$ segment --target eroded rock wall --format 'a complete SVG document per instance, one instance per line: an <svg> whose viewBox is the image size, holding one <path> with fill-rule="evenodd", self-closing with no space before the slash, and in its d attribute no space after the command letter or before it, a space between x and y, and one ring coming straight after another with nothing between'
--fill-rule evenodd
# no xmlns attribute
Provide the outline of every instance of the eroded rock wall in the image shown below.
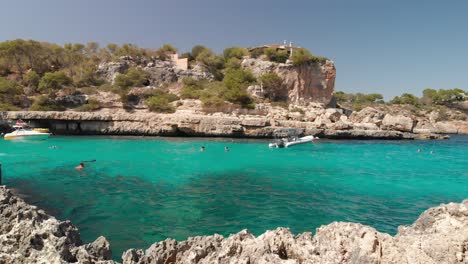
<svg viewBox="0 0 468 264"><path fill-rule="evenodd" d="M277 63L255 59L245 59L242 63L242 67L251 70L257 78L266 73L276 73L283 81L284 87L287 91L288 97L288 101L295 104L304 105L310 102L315 102L327 105L332 101L334 90L336 73L336 69L333 62L328 60L324 63L314 63L296 66L291 64Z"/></svg>

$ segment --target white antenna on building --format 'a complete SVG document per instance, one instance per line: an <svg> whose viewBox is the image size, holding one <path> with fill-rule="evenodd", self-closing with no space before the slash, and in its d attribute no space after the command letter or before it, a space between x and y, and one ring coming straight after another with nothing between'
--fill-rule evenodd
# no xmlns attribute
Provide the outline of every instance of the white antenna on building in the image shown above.
<svg viewBox="0 0 468 264"><path fill-rule="evenodd" d="M289 45L290 49L290 58L292 56L293 52L293 43L290 41Z"/></svg>

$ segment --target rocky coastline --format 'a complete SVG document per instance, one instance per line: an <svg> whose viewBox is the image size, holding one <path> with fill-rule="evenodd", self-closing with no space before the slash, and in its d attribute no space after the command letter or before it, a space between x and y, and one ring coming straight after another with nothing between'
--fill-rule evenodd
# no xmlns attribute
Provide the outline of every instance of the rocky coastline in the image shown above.
<svg viewBox="0 0 468 264"><path fill-rule="evenodd" d="M286 228L278 228L255 237L245 229L226 238L220 235L190 237L185 241L177 241L169 239L155 243L147 249L130 249L122 254L122 264L174 263L468 263L468 198L461 203L444 204L427 210L410 226L400 226L395 236L379 232L374 228L355 223L336 222L317 228L314 236L310 232L294 235ZM119 263L113 260L109 242L102 236L91 243L85 244L81 241L78 229L69 221L61 221L47 214L42 210L26 203L5 187L0 186L0 263L93 263L110 264Z"/></svg>
<svg viewBox="0 0 468 264"><path fill-rule="evenodd" d="M252 138L272 138L283 129L295 129L299 135L314 135L322 138L343 139L436 139L445 138L443 134L468 134L468 121L436 121L429 119L416 118L399 113L386 113L374 108L368 107L358 112L346 113L343 109L331 108L326 109L309 107L300 117L296 117L299 113L284 111L284 113L270 110L267 115L231 114L218 113L210 114L182 110L172 114L152 113L145 110L129 113L119 109L95 112L80 112L68 111L62 112L20 111L0 112L0 120L4 124L19 119L30 122L32 126L49 128L54 134L63 135L126 135L149 136L216 137ZM9 131L3 125L3 132Z"/></svg>

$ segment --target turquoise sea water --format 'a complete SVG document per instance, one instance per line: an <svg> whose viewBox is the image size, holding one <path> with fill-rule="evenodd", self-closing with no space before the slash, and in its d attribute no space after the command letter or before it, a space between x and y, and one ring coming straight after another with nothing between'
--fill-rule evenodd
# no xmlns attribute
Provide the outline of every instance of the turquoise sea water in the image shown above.
<svg viewBox="0 0 468 264"><path fill-rule="evenodd" d="M0 141L0 161L3 165L3 181L8 187L17 189L28 202L35 204L62 220L69 219L78 227L85 242L89 242L102 234L110 240L115 258L119 258L123 250L129 248L146 248L154 242L170 237L183 240L190 236L218 233L228 235L246 228L256 235L279 226L290 227L293 232L313 231L321 225L336 221L360 222L394 235L398 226L412 223L426 208L453 201L458 202L468 197L468 136L455 136L449 141L334 141L320 140L316 143L297 146L287 149L269 149L266 141L190 139L185 138L53 137L45 141ZM94 160L81 173L73 169L81 160ZM207 146L205 152L198 151L201 145ZM229 146L230 152L224 152L224 146ZM53 144L58 148L49 149Z"/></svg>

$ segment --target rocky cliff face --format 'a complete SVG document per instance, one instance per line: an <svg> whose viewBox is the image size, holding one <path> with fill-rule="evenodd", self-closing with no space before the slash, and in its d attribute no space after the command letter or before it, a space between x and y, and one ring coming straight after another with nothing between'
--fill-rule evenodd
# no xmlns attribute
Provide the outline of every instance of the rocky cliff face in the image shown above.
<svg viewBox="0 0 468 264"><path fill-rule="evenodd" d="M276 73L283 81L284 86L287 92L289 102L301 105L305 105L310 102L317 102L327 105L332 101L336 74L336 69L332 61L326 61L326 63L315 63L297 66L291 64L277 63L255 59L244 59L241 66L244 68L250 69L256 77L258 77L266 73Z"/></svg>
<svg viewBox="0 0 468 264"><path fill-rule="evenodd" d="M272 231L268 231L257 237L245 230L225 238L219 235L192 237L180 242L170 239L155 243L146 250L138 249L130 249L123 253L122 260L124 264L181 263L328 263L354 264L369 263L468 263L468 199L459 204L453 203L432 208L424 212L413 225L399 227L397 235L393 237L387 234L378 232L374 228L354 223L334 222L317 229L315 235L309 232L293 235L287 228L278 228ZM68 221L59 221L36 207L29 205L2 186L0 192L0 263L88 263L115 264L111 259L110 245L104 237L100 237L90 244L82 244L78 230Z"/></svg>

